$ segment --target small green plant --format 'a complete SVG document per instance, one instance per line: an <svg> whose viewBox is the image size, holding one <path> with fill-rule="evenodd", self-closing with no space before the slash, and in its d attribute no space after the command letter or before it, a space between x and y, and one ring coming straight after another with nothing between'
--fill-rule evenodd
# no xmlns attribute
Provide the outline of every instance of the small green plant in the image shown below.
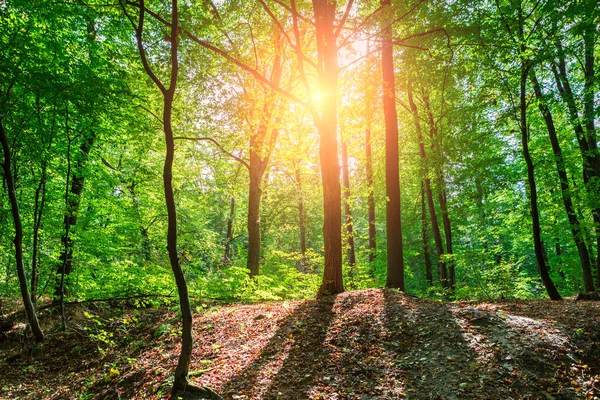
<svg viewBox="0 0 600 400"><path fill-rule="evenodd" d="M89 337L94 340L109 347L113 346L117 343L113 340L114 333L104 329L104 323L95 315L88 312L84 312L84 316L96 324L95 328L88 326L85 327L84 330L89 331ZM106 349L99 345L98 349L103 355L106 351Z"/></svg>
<svg viewBox="0 0 600 400"><path fill-rule="evenodd" d="M163 323L154 331L153 336L155 339L167 334L167 333L171 331L172 327L172 325L168 323Z"/></svg>

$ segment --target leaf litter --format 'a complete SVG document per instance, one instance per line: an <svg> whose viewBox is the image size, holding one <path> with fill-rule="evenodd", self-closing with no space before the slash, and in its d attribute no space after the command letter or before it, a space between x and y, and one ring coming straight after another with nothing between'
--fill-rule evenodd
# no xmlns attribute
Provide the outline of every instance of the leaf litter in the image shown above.
<svg viewBox="0 0 600 400"><path fill-rule="evenodd" d="M371 289L344 293L337 296L302 301L220 306L195 316L195 341L190 377L196 384L210 386L225 398L235 400L272 399L487 399L597 399L600 394L600 304L596 302L552 302L548 300L523 301L443 303L423 300L388 289ZM180 329L176 313L166 307L142 309L124 306L97 309L69 308L69 328L64 333L56 329L58 319L49 313L41 315L48 333L45 343L33 345L22 324L0 334L0 399L169 399L169 379L177 360Z"/></svg>

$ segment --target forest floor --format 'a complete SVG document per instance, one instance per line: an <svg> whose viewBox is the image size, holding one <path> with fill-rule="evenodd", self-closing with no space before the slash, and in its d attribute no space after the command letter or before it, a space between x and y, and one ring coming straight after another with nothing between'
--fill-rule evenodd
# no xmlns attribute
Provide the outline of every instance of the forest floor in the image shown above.
<svg viewBox="0 0 600 400"><path fill-rule="evenodd" d="M600 396L600 303L568 301L455 302L445 303L425 301L384 288L350 292L319 300L220 306L200 305L195 321L195 341L191 379L197 384L211 387L227 399L491 399L593 399ZM177 360L179 329L175 312L165 307L144 309L113 305L99 308L76 306L68 308L68 330L59 331L57 317L48 310L41 312L48 338L41 345L32 346L22 323L0 334L0 399L168 399L169 379Z"/></svg>

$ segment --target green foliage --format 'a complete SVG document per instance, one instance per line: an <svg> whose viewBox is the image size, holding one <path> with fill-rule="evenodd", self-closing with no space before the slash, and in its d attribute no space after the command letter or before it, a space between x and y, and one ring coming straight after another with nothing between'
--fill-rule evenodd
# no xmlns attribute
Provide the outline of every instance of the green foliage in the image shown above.
<svg viewBox="0 0 600 400"><path fill-rule="evenodd" d="M115 345L115 341L113 340L114 334L106 325L105 321L103 321L94 314L88 312L84 312L84 316L89 319L92 324L85 327L84 326L84 330L89 332L89 337L95 341L98 345L98 350L103 354L105 353L107 348Z"/></svg>
<svg viewBox="0 0 600 400"><path fill-rule="evenodd" d="M320 277L315 274L302 273L293 267L283 264L269 264L264 266L262 274L253 278L249 277L247 268L233 266L217 271L209 273L195 281L190 283L192 297L197 299L212 298L222 300L248 302L281 300L288 299L303 299L313 297L320 284Z"/></svg>
<svg viewBox="0 0 600 400"><path fill-rule="evenodd" d="M541 285L524 271L522 265L522 260L517 260L513 258L502 259L497 262L492 259L481 262L483 257L480 252L467 253L460 257L456 257L456 267L462 278L456 292L456 299L485 299L489 300L508 299L529 299L537 297L544 293Z"/></svg>

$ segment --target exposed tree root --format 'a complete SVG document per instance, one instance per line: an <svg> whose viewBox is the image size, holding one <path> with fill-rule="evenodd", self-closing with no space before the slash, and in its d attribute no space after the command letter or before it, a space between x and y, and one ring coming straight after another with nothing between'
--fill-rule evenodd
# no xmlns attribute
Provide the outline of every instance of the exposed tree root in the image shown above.
<svg viewBox="0 0 600 400"><path fill-rule="evenodd" d="M171 394L172 394L172 398L177 398L177 395L185 400L224 400L221 396L210 388L198 386L186 379L186 383L182 385L173 386Z"/></svg>
<svg viewBox="0 0 600 400"><path fill-rule="evenodd" d="M576 299L577 300L587 300L596 301L600 300L600 292L582 292L584 293L579 293Z"/></svg>

